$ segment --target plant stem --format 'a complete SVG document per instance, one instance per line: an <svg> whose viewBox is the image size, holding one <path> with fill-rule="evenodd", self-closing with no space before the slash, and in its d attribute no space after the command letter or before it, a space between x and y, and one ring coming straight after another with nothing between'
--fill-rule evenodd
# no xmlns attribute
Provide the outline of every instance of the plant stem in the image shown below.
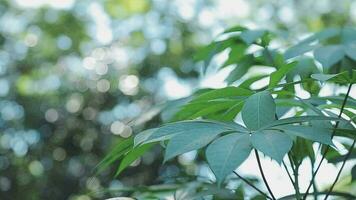
<svg viewBox="0 0 356 200"><path fill-rule="evenodd" d="M344 199L356 199L356 196L353 195L348 193L340 192L331 192L330 194L331 196L335 196L344 197ZM281 198L278 200L295 200L295 194L291 195L289 195ZM327 193L325 192L317 192L316 194L317 196L324 195ZM312 194L307 194L310 195ZM302 195L304 195L303 193Z"/></svg>
<svg viewBox="0 0 356 200"><path fill-rule="evenodd" d="M314 182L314 180L322 164L329 149L329 146L327 146L322 156L322 158L317 167L315 171L312 176L311 180L305 193L303 197L303 200L305 200L308 195L309 191L311 187ZM348 98L352 87L352 83L350 83L345 97L342 104L338 117L339 118L341 118L342 114ZM331 137L333 138L335 134L337 127L338 129L339 121L337 121L335 125L333 130L332 135Z"/></svg>
<svg viewBox="0 0 356 200"><path fill-rule="evenodd" d="M340 168L336 177L332 185L328 191L324 199L325 200L326 200L331 193L340 176L343 169L346 163L346 162L351 154L352 151L355 145L356 141L356 140L353 140L353 142L350 148L349 149L349 150L343 161L341 168Z"/></svg>
<svg viewBox="0 0 356 200"><path fill-rule="evenodd" d="M267 188L267 189L271 196L273 200L277 200L276 199L273 194L271 189L270 188L268 183L265 177L262 167L260 160L260 158L256 149L254 149L254 150L256 157L259 169L263 180Z"/></svg>
<svg viewBox="0 0 356 200"><path fill-rule="evenodd" d="M284 165L285 171L286 171L288 176L290 180L294 187L295 184L288 169L284 161L282 161L283 167Z"/></svg>
<svg viewBox="0 0 356 200"><path fill-rule="evenodd" d="M273 199L270 197L258 188L255 186L250 182L246 179L241 176L235 171L233 171L234 174L247 184L253 188L257 191L262 195L266 197L268 199Z"/></svg>
<svg viewBox="0 0 356 200"><path fill-rule="evenodd" d="M296 193L296 199L298 200L302 199L300 197L299 182L299 176L298 178L299 174L298 175L299 171L299 165L297 165L294 172L295 187Z"/></svg>

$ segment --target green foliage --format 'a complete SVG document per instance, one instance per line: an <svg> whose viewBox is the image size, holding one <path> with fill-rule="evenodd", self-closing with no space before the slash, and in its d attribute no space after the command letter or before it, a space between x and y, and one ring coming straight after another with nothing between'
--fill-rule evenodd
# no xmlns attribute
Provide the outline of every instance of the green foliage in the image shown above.
<svg viewBox="0 0 356 200"><path fill-rule="evenodd" d="M334 136L340 136L347 140L354 139L355 126L351 123L356 115L344 108L355 108L353 98L346 102L350 92L343 96L336 96L321 97L319 93L322 86L318 81L343 85L355 83L356 76L353 47L344 41L352 43L356 41L354 36L355 30L347 28L339 29L327 29L312 35L283 52L277 49L270 49L269 44L276 35L264 30L249 30L241 26L237 26L226 30L222 35L227 34L225 39L213 42L199 52L196 57L196 61L204 61L206 69L215 56L225 50L229 52L227 58L219 68L233 66L232 70L225 80L228 86L218 89L210 89L199 91L178 107L177 111L170 120L176 122L165 124L158 128L142 132L135 136L135 146L122 161L119 168L120 172L142 153L145 145L161 142L167 143L165 150L164 162L190 151L203 149L207 146L205 152L206 160L216 177L219 187L223 184L228 176L250 156L251 150L257 150L281 164L288 158L295 174L303 161L308 157L315 165L317 152L313 148L313 144L318 142L322 150L329 151L325 158L329 161L342 158L333 144ZM268 66L274 69L270 74L247 76L250 68ZM297 84L312 96L307 99L299 98L295 88ZM250 86L266 77L270 78L268 84L264 84L256 90ZM334 114L330 109L336 107L344 114L351 116L351 120ZM252 44L260 47L252 52L247 50ZM239 114L245 127L237 123ZM238 189L235 194L243 197L243 192ZM298 183L292 182L299 194ZM304 54L313 51L313 58ZM322 71L317 67L318 63L322 65ZM301 81L294 81L295 77L300 77ZM203 192L204 196L210 192ZM140 153L135 152L140 148ZM340 33L341 29L346 33Z"/></svg>

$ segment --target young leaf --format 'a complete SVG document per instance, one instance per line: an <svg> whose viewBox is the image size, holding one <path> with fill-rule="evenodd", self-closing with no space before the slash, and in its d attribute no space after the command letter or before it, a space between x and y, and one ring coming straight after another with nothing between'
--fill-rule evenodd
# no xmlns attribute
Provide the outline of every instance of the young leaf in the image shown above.
<svg viewBox="0 0 356 200"><path fill-rule="evenodd" d="M269 124L275 120L276 105L270 93L266 91L262 91L264 92L259 92L249 97L246 101L241 112L242 116L242 119L247 127L251 130L257 130L264 126L268 125Z"/></svg>
<svg viewBox="0 0 356 200"><path fill-rule="evenodd" d="M220 126L215 127L209 126L211 127L204 127L206 128L198 127L200 128L192 127L190 128L186 127L185 134L178 134L172 137L168 143L165 153L164 160L164 162L178 155L194 150L201 148L205 146L211 142L216 136L220 134L226 130Z"/></svg>
<svg viewBox="0 0 356 200"><path fill-rule="evenodd" d="M322 143L328 145L333 145L331 138L331 131L330 129L315 127L308 126L292 125L286 125L282 126L275 127L282 130L286 133L294 136L298 136L306 139Z"/></svg>
<svg viewBox="0 0 356 200"><path fill-rule="evenodd" d="M262 152L266 155L277 161L279 163L281 163L285 154L291 149L293 143L291 138L287 135L283 133L278 131L268 130L264 130L260 131L257 131L251 134L251 142L254 148Z"/></svg>
<svg viewBox="0 0 356 200"><path fill-rule="evenodd" d="M151 143L149 144L145 144L138 147L136 147L130 151L128 153L120 163L119 167L115 175L116 176L117 176L125 169L137 159L150 149L155 144Z"/></svg>
<svg viewBox="0 0 356 200"><path fill-rule="evenodd" d="M317 48L314 52L314 56L316 60L320 62L325 69L327 69L338 62L343 58L345 54L343 50L343 47L339 45L328 45L330 46L325 46Z"/></svg>
<svg viewBox="0 0 356 200"><path fill-rule="evenodd" d="M207 160L218 181L219 185L224 179L224 178L240 165L248 156L252 148L250 143L249 134L243 134L233 133L222 137L216 140L209 145L206 150L206 154Z"/></svg>

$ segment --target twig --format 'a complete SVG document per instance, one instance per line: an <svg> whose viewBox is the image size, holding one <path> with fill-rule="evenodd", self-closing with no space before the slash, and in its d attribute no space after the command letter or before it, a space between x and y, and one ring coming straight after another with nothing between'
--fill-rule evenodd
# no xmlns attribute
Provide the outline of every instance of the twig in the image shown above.
<svg viewBox="0 0 356 200"><path fill-rule="evenodd" d="M261 190L255 186L250 182L246 179L241 176L235 171L233 171L234 174L247 184L253 188L257 191L262 195L266 197L268 199L273 199L270 197Z"/></svg>
<svg viewBox="0 0 356 200"><path fill-rule="evenodd" d="M271 190L267 181L264 174L260 160L258 153L256 149L254 149L254 150L256 157L259 169L263 180L267 188L267 189L271 196L273 200L276 200L275 196L273 195L272 190Z"/></svg>
<svg viewBox="0 0 356 200"><path fill-rule="evenodd" d="M354 140L348 152L343 161L341 168L340 168L336 177L332 185L328 191L324 199L325 200L326 200L331 193L340 176L343 169L346 163L346 162L351 154L352 151L355 145L356 141L356 140Z"/></svg>

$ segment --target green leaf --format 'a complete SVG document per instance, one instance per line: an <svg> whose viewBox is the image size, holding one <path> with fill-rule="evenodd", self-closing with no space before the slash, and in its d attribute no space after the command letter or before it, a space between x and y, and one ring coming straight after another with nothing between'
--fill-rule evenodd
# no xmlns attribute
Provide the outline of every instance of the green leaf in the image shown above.
<svg viewBox="0 0 356 200"><path fill-rule="evenodd" d="M345 54L342 46L340 45L327 45L329 46L325 46L317 48L314 52L314 55L315 59L321 63L323 67L327 69L338 62L343 58Z"/></svg>
<svg viewBox="0 0 356 200"><path fill-rule="evenodd" d="M354 165L351 171L351 175L352 179L351 181L356 181L356 165Z"/></svg>
<svg viewBox="0 0 356 200"><path fill-rule="evenodd" d="M345 27L340 31L341 33L341 39L343 44L348 44L353 42L356 41L356 29L353 27Z"/></svg>
<svg viewBox="0 0 356 200"><path fill-rule="evenodd" d="M158 128L154 128L152 129L148 129L141 132L134 137L134 145L135 147L145 142L154 132L158 130Z"/></svg>
<svg viewBox="0 0 356 200"><path fill-rule="evenodd" d="M251 142L253 146L253 147L262 152L266 155L277 161L279 163L281 163L285 154L292 148L293 143L291 138L287 135L278 131L268 130L260 130L262 131L257 131L251 134Z"/></svg>
<svg viewBox="0 0 356 200"><path fill-rule="evenodd" d="M340 74L313 74L310 76L314 79L324 82L333 78L339 75Z"/></svg>
<svg viewBox="0 0 356 200"><path fill-rule="evenodd" d="M289 63L282 66L281 68L277 69L277 71L273 72L270 76L269 88L273 88L274 87L278 84L287 73L295 67L297 63L295 62L291 62L293 63Z"/></svg>
<svg viewBox="0 0 356 200"><path fill-rule="evenodd" d="M344 47L344 50L347 56L356 61L356 42L354 42L350 44L346 44Z"/></svg>
<svg viewBox="0 0 356 200"><path fill-rule="evenodd" d="M223 33L226 33L239 32L247 30L248 29L242 26L235 26L233 27L232 27L224 31Z"/></svg>
<svg viewBox="0 0 356 200"><path fill-rule="evenodd" d="M322 40L329 39L329 38L337 36L339 33L340 35L340 29L338 28L328 28L321 31L314 34L313 34L305 39L302 40L299 44L311 43L312 42L316 40Z"/></svg>
<svg viewBox="0 0 356 200"><path fill-rule="evenodd" d="M116 161L122 156L130 150L133 146L133 139L132 137L123 140L119 142L109 154L105 156L103 160L99 163L97 165L95 168L99 172L105 169L110 165Z"/></svg>
<svg viewBox="0 0 356 200"><path fill-rule="evenodd" d="M209 143L218 135L228 130L225 127L221 125L214 124L214 126L207 123L206 122L204 127L196 125L189 127L185 127L183 134L177 134L170 139L167 146L164 158L164 162L178 155L194 150L201 148L205 146Z"/></svg>
<svg viewBox="0 0 356 200"><path fill-rule="evenodd" d="M241 43L239 44L238 44L231 46L231 50L229 54L228 58L221 67L223 67L222 68L233 64L237 64L239 61L245 57L246 57L245 52L246 48L247 48L246 44Z"/></svg>
<svg viewBox="0 0 356 200"><path fill-rule="evenodd" d="M356 70L352 70L351 73L351 75L348 71L344 71L338 74L312 74L311 77L315 79L323 82L327 81L331 81L332 82L341 84L352 83L356 83Z"/></svg>
<svg viewBox="0 0 356 200"><path fill-rule="evenodd" d="M249 156L252 147L250 143L249 134L241 134L233 133L222 137L216 140L209 145L206 150L206 157L209 164L217 179L219 184L223 181L226 176L230 174L234 170Z"/></svg>
<svg viewBox="0 0 356 200"><path fill-rule="evenodd" d="M238 80L245 75L248 70L253 64L254 63L253 56L251 55L247 55L239 62L238 62L237 66L233 69L225 80L228 84L232 84L234 82Z"/></svg>
<svg viewBox="0 0 356 200"><path fill-rule="evenodd" d="M222 132L228 130L228 127L224 126L220 124L214 123L208 121L198 120L190 121L184 121L167 124L161 127L148 137L145 143L147 143L166 140L172 138L172 137L177 135L184 134L186 138L186 134L196 133L213 132Z"/></svg>
<svg viewBox="0 0 356 200"><path fill-rule="evenodd" d="M227 87L219 89L215 89L202 94L192 100L191 103L196 102L206 101L220 99L228 98L233 97L244 97L249 96L254 93L253 92L247 89L238 87L230 86L231 87Z"/></svg>
<svg viewBox="0 0 356 200"><path fill-rule="evenodd" d="M300 44L293 46L287 50L284 54L284 58L287 59L293 58L315 49L316 47L317 49L317 45L303 44Z"/></svg>
<svg viewBox="0 0 356 200"><path fill-rule="evenodd" d="M314 121L324 121L322 120L329 121L343 121L343 119L338 118L334 117L320 116L296 116L298 117L293 117L281 119L274 121L261 128L262 129L266 129L272 127L281 125L298 123Z"/></svg>
<svg viewBox="0 0 356 200"><path fill-rule="evenodd" d="M241 39L247 44L249 45L256 41L257 39L262 37L266 32L265 30L245 30L247 31L243 31L240 35Z"/></svg>
<svg viewBox="0 0 356 200"><path fill-rule="evenodd" d="M275 120L275 118L276 106L272 96L269 92L265 91L263 91L250 96L246 101L241 112L242 116L242 119L246 126L251 130L257 130L266 125L269 124Z"/></svg>
<svg viewBox="0 0 356 200"><path fill-rule="evenodd" d="M310 140L322 143L328 145L333 145L331 138L331 131L330 129L314 127L310 126L290 125L283 125L285 126L281 126L275 127L275 128L283 130L284 132L293 136L297 136Z"/></svg>
<svg viewBox="0 0 356 200"><path fill-rule="evenodd" d="M117 176L125 169L130 165L137 159L150 149L155 144L151 143L150 144L146 144L136 147L127 153L124 158L120 163L119 167L115 175L116 176Z"/></svg>

